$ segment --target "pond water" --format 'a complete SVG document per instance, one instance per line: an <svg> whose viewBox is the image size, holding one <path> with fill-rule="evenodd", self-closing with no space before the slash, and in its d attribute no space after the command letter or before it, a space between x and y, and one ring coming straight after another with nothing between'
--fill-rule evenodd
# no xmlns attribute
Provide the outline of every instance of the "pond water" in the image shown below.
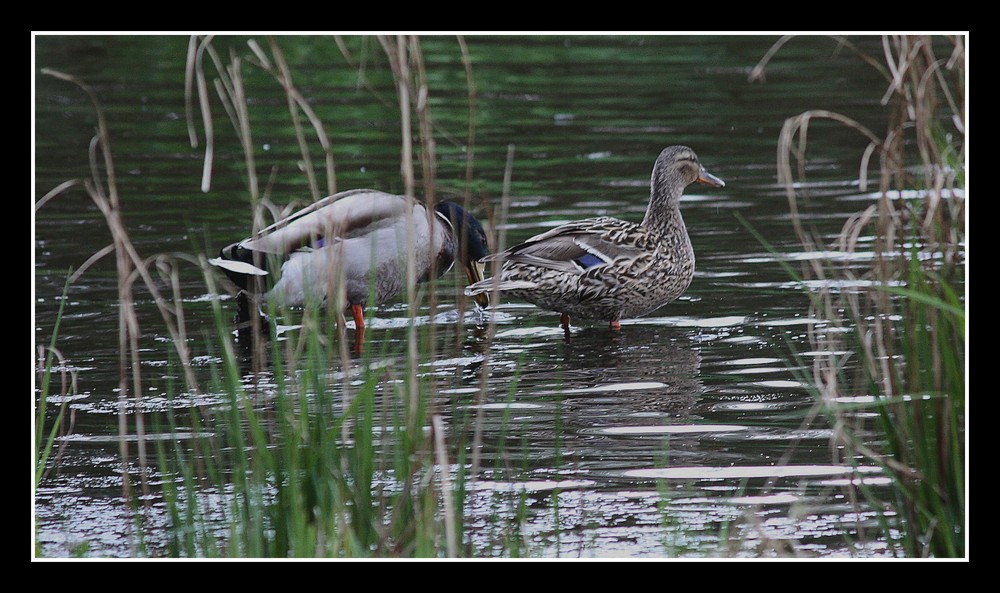
<svg viewBox="0 0 1000 593"><path fill-rule="evenodd" d="M421 372L438 377L445 421L461 411L482 414L484 467L494 467L506 438L527 463L520 472L484 472L467 494L468 548L479 558L498 554L495 533L486 525L495 492L524 491L530 502L521 533L531 555L547 557L885 556L891 548L862 532L876 515L846 497L841 487L852 474L832 461L830 425L821 417L809 419L816 400L803 380L810 351L807 295L779 264L808 260L791 227L788 202L776 176L776 143L785 119L814 108L845 113L879 133L885 129L884 80L859 58L829 37L800 37L787 43L768 65L765 81L750 83L747 75L776 41L773 36L472 36L465 38L475 86L474 166L468 184L462 147L468 135L468 88L460 45L452 35L422 40L436 136L438 193L471 194L478 214L511 245L561 222L604 214L640 221L648 199L649 174L659 150L674 143L693 147L708 170L727 181L726 188L690 187L681 204L697 257L697 273L686 295L644 318L623 321L620 334L599 323L575 323L566 337L557 314L506 301L494 310L495 334L485 331L485 317L459 313L454 274L439 281L436 308L417 311L417 322L441 325L434 357ZM73 75L89 85L106 113L125 222L141 256L175 252L208 254L248 234L252 219L242 152L221 106L215 102L215 165L209 191L201 191L204 142L192 149L187 132L184 89L187 36L39 36L35 38L35 201L69 178L89 178L88 148L97 120L88 97L72 84L40 73L46 67ZM67 274L112 241L102 216L81 186L75 186L34 212L34 342L48 344L60 302L66 307L56 343L77 385L69 405L74 419L56 468L44 479L33 497L37 550L43 556L125 557L135 555L135 526L122 495L119 414L159 410L169 405L162 386L170 369L170 340L147 293L138 290L144 373L152 379L132 410L120 411L118 387L118 311L114 259L109 255L85 272L60 299ZM330 135L338 191L362 186L401 193L399 121L395 90L380 47L374 39L345 38L353 64L348 64L333 37L277 37L294 79ZM271 76L244 62L258 175L265 194L278 205L311 199L284 95ZM817 125L810 139L811 224L830 235L877 197L858 189L858 165L867 141L840 125ZM184 274L182 287L196 370L208 378L213 355L199 347L200 336L212 335L211 297L196 269ZM370 312L367 352L398 351L406 338L407 306L397 301ZM508 219L500 229L488 216L499 211L509 150L511 155ZM251 56L244 38L216 38L220 55ZM851 41L878 56L880 39L861 37ZM488 363L486 398L474 397ZM756 240L747 225L767 239L773 252ZM153 512L146 529L167 521ZM211 407L210 392L194 402Z"/></svg>

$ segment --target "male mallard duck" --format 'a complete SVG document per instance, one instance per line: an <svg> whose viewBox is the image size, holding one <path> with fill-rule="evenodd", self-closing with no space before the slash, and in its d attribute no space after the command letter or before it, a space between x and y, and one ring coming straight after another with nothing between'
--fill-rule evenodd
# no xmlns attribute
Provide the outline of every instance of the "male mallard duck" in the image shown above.
<svg viewBox="0 0 1000 593"><path fill-rule="evenodd" d="M221 249L221 258L211 260L240 288L238 322L251 320L248 300L256 300L254 276L268 275L269 271L280 270L280 277L262 296L260 307L270 300L280 306L301 306L309 302L326 305L341 302L351 312L357 328L356 343L360 345L364 330L363 310L371 291L376 304L381 304L401 293L406 284L407 260L412 254L415 278L419 283L431 279L432 269L439 277L452 267L457 258L464 266L470 282L475 283L483 279L483 265L477 261L488 254L486 233L474 216L453 202L439 202L431 211L425 205L404 196L364 189L358 189L331 195L312 204L250 237ZM488 306L488 299L477 295L476 302L482 307Z"/></svg>
<svg viewBox="0 0 1000 593"><path fill-rule="evenodd" d="M639 224L609 217L592 218L568 223L538 235L501 253L485 258L504 262L496 277L474 283L466 288L466 295L480 295L496 290L561 314L562 325L568 329L571 316L607 321L612 329L620 329L619 320L642 316L679 297L691 283L695 265L694 253L679 207L683 189L695 181L718 187L725 186L723 181L705 171L694 152L689 147L673 146L664 149L656 160L651 177L651 196L644 220Z"/></svg>

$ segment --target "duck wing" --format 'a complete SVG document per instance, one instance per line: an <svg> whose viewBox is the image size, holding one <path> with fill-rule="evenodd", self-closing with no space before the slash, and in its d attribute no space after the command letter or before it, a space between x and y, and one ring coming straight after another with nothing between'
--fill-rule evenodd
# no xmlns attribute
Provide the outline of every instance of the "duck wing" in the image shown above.
<svg viewBox="0 0 1000 593"><path fill-rule="evenodd" d="M424 206L404 196L364 189L348 191L329 196L262 230L258 234L239 243L240 249L265 253L284 255L305 247L318 247L339 239L349 239L373 233L381 228L397 225L401 219L416 215L425 216Z"/></svg>
<svg viewBox="0 0 1000 593"><path fill-rule="evenodd" d="M307 253L348 240L373 236L388 228L415 228L411 223L427 216L423 205L404 196L366 189L356 189L328 196L261 230L251 237L230 245L221 250L220 257L208 261L221 269L241 288L246 288L248 277L268 275L268 271L262 267L264 262L263 256L276 256L283 261L294 255ZM365 262L371 254L365 253Z"/></svg>
<svg viewBox="0 0 1000 593"><path fill-rule="evenodd" d="M601 217L582 220L562 225L532 238L499 254L487 257L485 261L498 260L518 263L570 273L582 273L588 270L607 265L620 258L635 258L642 254L644 250L630 241L639 225L608 217Z"/></svg>

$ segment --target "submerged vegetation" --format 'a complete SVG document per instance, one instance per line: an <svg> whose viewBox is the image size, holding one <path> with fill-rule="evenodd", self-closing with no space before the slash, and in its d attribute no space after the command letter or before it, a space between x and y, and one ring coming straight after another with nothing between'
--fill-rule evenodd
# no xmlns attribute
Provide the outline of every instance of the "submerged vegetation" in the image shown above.
<svg viewBox="0 0 1000 593"><path fill-rule="evenodd" d="M484 472L513 475L525 459L514 436L491 444L493 467L483 462L483 407L454 408L441 396L436 377L420 370L436 358L442 332L463 331L415 320L420 304L436 309L435 287L409 278L404 293L409 318L404 340L382 343L353 357L334 317L313 309L273 312L283 325L262 328L248 346L235 343L226 303L212 300L213 335L204 337L212 362L209 380L195 372L183 302L181 274L195 272L211 295L227 292L205 257L176 254L141 256L122 219L111 144L101 107L83 82L60 72L44 71L87 91L99 119L90 154L91 178L60 185L36 203L36 210L70 187L82 185L103 216L114 241L71 274L70 285L99 259L114 254L118 282L119 348L119 435L123 497L133 505L138 535L135 555L221 558L459 557L483 554L469 539L469 495ZM866 273L814 258L799 272L812 287L811 315L826 322L810 329L812 377L822 413L834 428L830 449L837 463L853 466L872 460L894 481L890 499L859 477L849 486L851 497L880 511L878 525L859 526L858 537L887 540L899 557L961 557L965 555L965 363L964 39L952 38L945 56L940 39L886 37L884 59L861 57L886 75L889 124L883 137L841 114L813 111L788 120L779 139L779 173L787 188L796 231L806 250L852 252L861 243L877 253ZM272 203L257 167L245 76L265 74L281 87L301 155L300 166L314 200L338 190L331 136L297 87L278 40L250 44L251 58L219 52L212 37L191 37L186 73L188 136L203 158L202 189L210 188L219 145L216 114L224 113L239 144L254 232L290 212ZM832 120L859 132L871 143L860 159L862 184L877 162L878 200L850 219L835 240L816 234L800 214L808 207L806 147L822 134L806 134L817 120ZM428 75L419 37L387 36L373 39L395 87L400 126L400 175L405 193L435 200L438 150L428 94ZM215 404L177 405L147 417L136 402L144 390L142 332L135 308L137 283L154 301L173 349L168 396L211 393ZM539 556L521 530L529 502L523 490L492 494L485 527L490 557ZM38 351L35 486L53 461L57 432L68 420L63 407L49 425L51 374L60 369L57 319L50 345ZM512 147L496 212L475 201L470 185L475 149L476 88L466 46L459 38L455 48L468 84L469 126L460 151L465 161L464 207L485 210L494 230L504 228L512 166ZM154 505L167 516L167 536L144 536L143 518ZM477 404L485 400L491 352L481 351L479 388L468 397ZM337 47L348 65L365 62L338 38ZM73 393L73 379L63 370L62 395ZM733 545L724 533L718 555L731 554ZM458 291L460 317L471 308ZM498 420L506 437L510 408ZM558 515L559 488L551 496ZM502 232L492 245L504 249ZM491 321L480 330L491 337Z"/></svg>

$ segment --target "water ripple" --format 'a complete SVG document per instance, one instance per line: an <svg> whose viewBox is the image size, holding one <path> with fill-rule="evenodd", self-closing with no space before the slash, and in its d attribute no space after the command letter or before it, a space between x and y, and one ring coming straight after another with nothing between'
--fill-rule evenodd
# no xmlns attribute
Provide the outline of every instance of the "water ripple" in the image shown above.
<svg viewBox="0 0 1000 593"><path fill-rule="evenodd" d="M705 480L761 478L790 477L809 477L843 475L850 474L856 471L878 471L878 468L854 468L847 466L825 465L785 465L783 466L756 466L708 467L675 467L628 470L623 473L629 477L663 479L682 479Z"/></svg>

